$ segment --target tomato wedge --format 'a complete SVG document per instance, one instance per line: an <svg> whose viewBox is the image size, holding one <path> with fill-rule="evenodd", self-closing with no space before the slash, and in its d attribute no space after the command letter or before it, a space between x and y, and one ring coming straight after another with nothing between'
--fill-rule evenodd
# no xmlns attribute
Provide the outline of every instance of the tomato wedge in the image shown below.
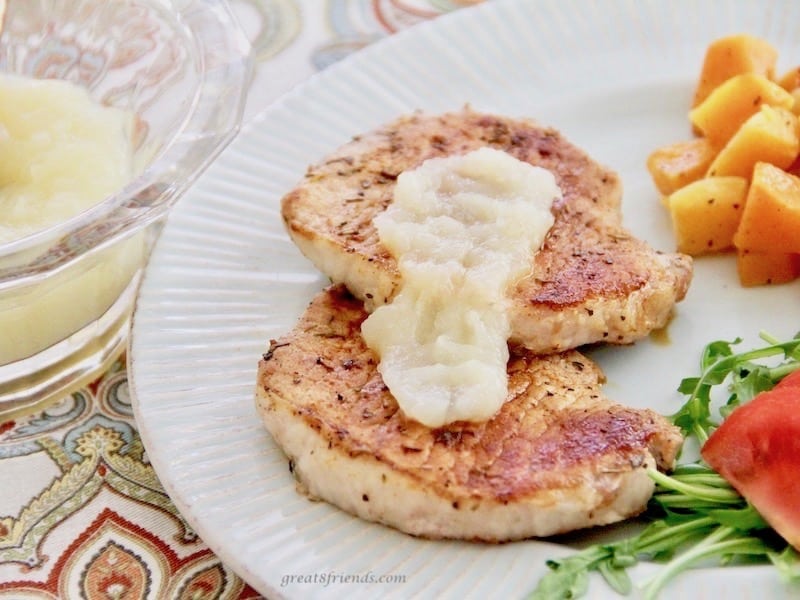
<svg viewBox="0 0 800 600"><path fill-rule="evenodd" d="M783 378L775 387L777 388L792 387L800 387L800 370L796 370L791 373Z"/></svg>
<svg viewBox="0 0 800 600"><path fill-rule="evenodd" d="M759 394L748 403L736 408L711 435L700 451L703 459L745 497L780 535L796 548L800 549L800 379L796 378Z"/></svg>

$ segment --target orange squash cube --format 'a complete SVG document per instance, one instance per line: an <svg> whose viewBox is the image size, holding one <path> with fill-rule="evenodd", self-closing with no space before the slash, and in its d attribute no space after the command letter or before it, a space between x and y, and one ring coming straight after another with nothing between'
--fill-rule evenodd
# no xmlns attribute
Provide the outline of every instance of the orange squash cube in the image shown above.
<svg viewBox="0 0 800 600"><path fill-rule="evenodd" d="M785 90L791 92L799 87L800 87L800 66L796 66L786 72L777 79L777 83Z"/></svg>
<svg viewBox="0 0 800 600"><path fill-rule="evenodd" d="M762 105L760 110L743 123L736 133L715 158L709 168L707 176L722 176L733 175L749 178L756 162L768 162L782 169L792 164L800 151L800 124L797 116L790 111L780 108Z"/></svg>
<svg viewBox="0 0 800 600"><path fill-rule="evenodd" d="M748 189L748 181L741 177L711 177L698 180L676 191L667 198L678 251L693 256L730 249L733 245L733 237L738 227Z"/></svg>
<svg viewBox="0 0 800 600"><path fill-rule="evenodd" d="M791 110L795 104L795 100L791 93L762 75L754 73L745 73L728 79L712 91L704 101L689 112L689 118L692 125L716 147L721 148L730 140L739 128L749 117L758 112L762 103Z"/></svg>
<svg viewBox="0 0 800 600"><path fill-rule="evenodd" d="M717 153L706 138L696 138L691 140L674 143L658 148L649 155L647 161L647 168L658 190L663 194L667 195L701 178L707 171L716 154Z"/></svg>
<svg viewBox="0 0 800 600"><path fill-rule="evenodd" d="M692 106L697 106L710 94L712 90L728 79L738 74L751 72L763 75L769 79L773 79L778 56L777 50L766 41L748 34L738 34L717 39L708 46L701 71Z"/></svg>
<svg viewBox="0 0 800 600"><path fill-rule="evenodd" d="M747 250L737 250L737 270L741 285L748 287L786 283L794 280L800 277L800 254L786 253L762 252Z"/></svg>
<svg viewBox="0 0 800 600"><path fill-rule="evenodd" d="M771 253L784 253L789 254L800 253L800 178L770 164L759 162L755 166L738 229L734 236L734 244L738 249Z"/></svg>
<svg viewBox="0 0 800 600"><path fill-rule="evenodd" d="M792 164L785 168L784 170L789 173L796 176L800 177L800 154Z"/></svg>

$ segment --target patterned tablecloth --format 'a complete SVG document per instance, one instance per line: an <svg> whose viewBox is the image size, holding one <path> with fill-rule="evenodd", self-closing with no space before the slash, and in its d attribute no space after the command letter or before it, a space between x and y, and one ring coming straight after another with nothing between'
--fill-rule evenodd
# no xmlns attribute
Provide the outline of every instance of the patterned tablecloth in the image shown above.
<svg viewBox="0 0 800 600"><path fill-rule="evenodd" d="M255 598L259 595L213 555L182 518L162 488L139 437L130 401L124 356L95 382L40 412L0 424L0 598L164 599ZM246 121L302 79L385 35L481 0L233 0L242 23L253 43L257 64L246 111Z"/></svg>

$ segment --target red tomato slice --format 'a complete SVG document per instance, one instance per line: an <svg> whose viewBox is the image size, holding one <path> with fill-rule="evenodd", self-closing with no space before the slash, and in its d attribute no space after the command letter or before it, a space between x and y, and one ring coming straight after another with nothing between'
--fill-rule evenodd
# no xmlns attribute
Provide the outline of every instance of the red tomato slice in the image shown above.
<svg viewBox="0 0 800 600"><path fill-rule="evenodd" d="M800 387L800 370L797 370L784 377L775 387L781 388L786 387Z"/></svg>
<svg viewBox="0 0 800 600"><path fill-rule="evenodd" d="M796 548L800 549L800 394L799 383L774 388L758 395L752 400L734 410L717 430L713 432L701 450L703 459L754 505L759 512L781 536Z"/></svg>

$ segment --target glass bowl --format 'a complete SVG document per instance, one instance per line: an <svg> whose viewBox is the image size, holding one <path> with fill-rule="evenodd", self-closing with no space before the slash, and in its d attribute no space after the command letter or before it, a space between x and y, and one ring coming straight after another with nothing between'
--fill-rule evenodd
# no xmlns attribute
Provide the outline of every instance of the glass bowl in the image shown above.
<svg viewBox="0 0 800 600"><path fill-rule="evenodd" d="M41 79L62 79L84 86L95 101L133 112L134 178L120 190L80 214L40 231L0 245L0 419L40 407L86 383L120 356L127 339L130 315L141 272L169 209L238 131L252 70L250 46L229 5L219 0L8 0L0 40L0 71Z"/></svg>

